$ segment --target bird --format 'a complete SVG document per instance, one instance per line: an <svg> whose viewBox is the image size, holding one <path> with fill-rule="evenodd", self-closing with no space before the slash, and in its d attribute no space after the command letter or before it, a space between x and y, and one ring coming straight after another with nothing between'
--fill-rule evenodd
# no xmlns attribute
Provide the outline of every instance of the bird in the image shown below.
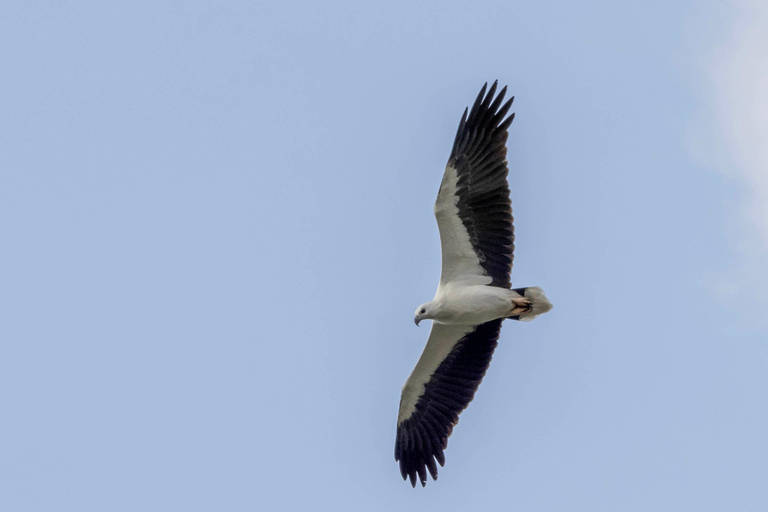
<svg viewBox="0 0 768 512"><path fill-rule="evenodd" d="M395 454L402 478L415 487L417 479L425 487L428 473L437 481L437 463L444 467L447 443L460 414L472 400L490 364L504 319L528 321L550 310L552 305L540 287L511 288L510 275L513 260L514 233L506 157L508 132L515 113L507 116L515 97L502 104L507 91L506 86L497 94L498 79L489 89L486 81L470 109L464 109L434 206L440 237L442 257L441 277L434 298L418 307L413 315L415 324L431 318L432 328L424 350L402 389L397 422Z"/></svg>

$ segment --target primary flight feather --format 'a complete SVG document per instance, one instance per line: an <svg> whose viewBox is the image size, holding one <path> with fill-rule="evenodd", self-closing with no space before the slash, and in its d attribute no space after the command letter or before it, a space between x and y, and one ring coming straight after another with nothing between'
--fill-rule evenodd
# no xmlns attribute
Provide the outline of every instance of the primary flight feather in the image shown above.
<svg viewBox="0 0 768 512"><path fill-rule="evenodd" d="M539 287L510 289L510 272L512 267L514 244L513 220L507 180L506 142L514 114L508 116L514 97L503 103L506 87L496 95L497 81L489 89L484 85L471 109L464 110L434 208L440 234L442 255L442 273L435 297L417 308L414 319L417 326L422 320L431 319L433 324L425 349L402 390L397 426L395 458L399 462L401 475L415 486L417 478L425 486L428 473L437 480L437 463L444 466L447 441L460 413L468 406L489 366L504 318L528 321L553 308Z"/></svg>

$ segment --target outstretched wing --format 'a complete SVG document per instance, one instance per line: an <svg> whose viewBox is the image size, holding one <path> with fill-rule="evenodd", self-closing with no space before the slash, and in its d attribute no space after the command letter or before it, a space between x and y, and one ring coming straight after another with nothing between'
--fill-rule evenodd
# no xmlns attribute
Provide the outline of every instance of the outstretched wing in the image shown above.
<svg viewBox="0 0 768 512"><path fill-rule="evenodd" d="M507 180L506 142L508 135L508 128L514 118L514 113L504 119L512 104L514 97L502 105L506 87L494 98L497 86L496 81L487 92L485 84L469 112L465 111L460 123L434 208L441 237L442 259L441 284L458 281L468 284L486 284L509 288L514 246L513 220Z"/></svg>
<svg viewBox="0 0 768 512"><path fill-rule="evenodd" d="M443 467L447 440L458 420L458 416L472 400L490 364L493 352L497 345L502 320L498 319L476 326L446 325L434 322L425 348L417 364L402 390L395 447L395 460L399 462L402 479L408 478L415 488L417 474L422 486L426 484L428 470L433 479L437 479L437 462Z"/></svg>

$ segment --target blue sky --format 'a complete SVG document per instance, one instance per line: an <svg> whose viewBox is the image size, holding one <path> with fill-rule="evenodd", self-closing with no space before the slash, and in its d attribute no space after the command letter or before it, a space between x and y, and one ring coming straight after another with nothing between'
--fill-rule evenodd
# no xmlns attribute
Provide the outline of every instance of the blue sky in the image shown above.
<svg viewBox="0 0 768 512"><path fill-rule="evenodd" d="M0 8L0 155L0 508L11 511L196 510L524 510L529 511L764 510L768 503L768 405L768 317L768 208L768 41L764 29L768 12L761 2L650 2L346 2L4 2ZM429 333L412 325L413 308L432 297L439 275L439 240L431 209L461 113L485 82L496 78L516 96L509 146L510 177L517 238L513 284L543 286L556 309L530 324L506 324L490 370L451 438L439 479L416 491L402 481L392 454L399 392Z"/></svg>

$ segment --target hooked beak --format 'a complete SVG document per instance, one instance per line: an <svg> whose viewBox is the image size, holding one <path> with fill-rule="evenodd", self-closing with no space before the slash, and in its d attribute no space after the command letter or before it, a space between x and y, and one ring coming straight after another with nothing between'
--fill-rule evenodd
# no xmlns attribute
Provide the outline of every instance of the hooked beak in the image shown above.
<svg viewBox="0 0 768 512"><path fill-rule="evenodd" d="M420 320L422 320L417 317L414 317L414 321L417 327L418 325L419 327Z"/></svg>

